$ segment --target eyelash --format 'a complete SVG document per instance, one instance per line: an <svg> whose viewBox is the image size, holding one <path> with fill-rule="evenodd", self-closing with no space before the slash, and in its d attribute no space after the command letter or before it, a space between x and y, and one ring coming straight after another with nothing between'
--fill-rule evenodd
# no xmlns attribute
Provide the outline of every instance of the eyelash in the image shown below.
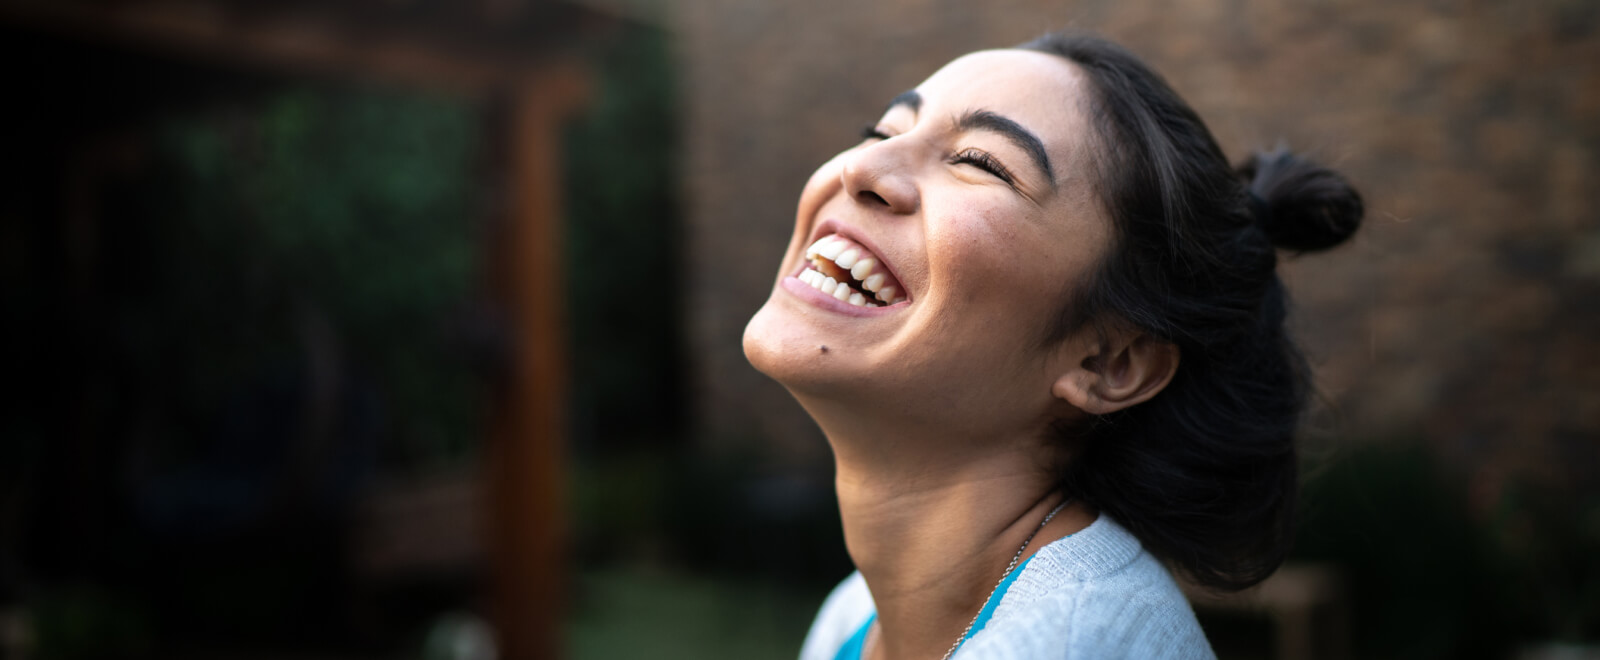
<svg viewBox="0 0 1600 660"><path fill-rule="evenodd" d="M990 173L1010 185L1015 185L1014 178L1007 168L990 154L973 148L967 148L949 158L949 163L958 164L962 163L971 164Z"/></svg>
<svg viewBox="0 0 1600 660"><path fill-rule="evenodd" d="M1015 186L1015 178L1006 167L989 153L973 148L967 148L950 156L946 161L952 164L969 164L979 168L997 177L1009 185ZM892 137L881 131L874 125L866 125L861 132L862 140L871 139L885 140Z"/></svg>

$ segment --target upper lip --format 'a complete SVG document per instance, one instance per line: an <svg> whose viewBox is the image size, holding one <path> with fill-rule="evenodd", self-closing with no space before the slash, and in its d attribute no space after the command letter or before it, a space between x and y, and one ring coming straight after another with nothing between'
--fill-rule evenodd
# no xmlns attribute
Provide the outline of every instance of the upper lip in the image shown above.
<svg viewBox="0 0 1600 660"><path fill-rule="evenodd" d="M802 250L824 237L832 234L836 234L859 244L869 250L878 261L881 266L887 270L892 278L898 282L907 301L914 301L915 297L893 264L879 248L877 244L854 228L834 219L827 219L817 224L807 242L802 246ZM802 265L804 262L804 256L802 252Z"/></svg>

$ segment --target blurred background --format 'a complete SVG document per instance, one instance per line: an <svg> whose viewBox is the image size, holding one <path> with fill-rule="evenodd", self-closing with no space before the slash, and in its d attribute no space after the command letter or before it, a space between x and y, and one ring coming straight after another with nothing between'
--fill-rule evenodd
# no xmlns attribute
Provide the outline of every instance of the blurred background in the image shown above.
<svg viewBox="0 0 1600 660"><path fill-rule="evenodd" d="M1368 198L1368 222L1348 247L1283 266L1298 306L1293 323L1316 367L1320 398L1305 435L1305 519L1294 561L1259 590L1232 598L1193 594L1202 622L1223 658L1600 658L1600 212L1591 201L1600 179L1600 4L1584 0L1511 2L1007 1L461 0L0 0L0 63L8 89L0 109L0 354L12 384L0 402L0 656L11 658L793 658L820 599L850 568L838 527L827 446L801 409L744 361L738 337L769 291L802 182L894 97L955 56L1065 28L1093 29L1140 52L1197 108L1233 159L1282 143L1343 170Z"/></svg>

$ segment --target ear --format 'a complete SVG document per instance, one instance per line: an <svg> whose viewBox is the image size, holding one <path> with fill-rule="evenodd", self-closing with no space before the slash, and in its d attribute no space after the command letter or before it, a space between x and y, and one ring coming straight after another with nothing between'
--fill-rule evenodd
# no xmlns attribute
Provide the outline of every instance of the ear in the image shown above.
<svg viewBox="0 0 1600 660"><path fill-rule="evenodd" d="M1180 352L1176 345L1139 332L1124 331L1106 341L1079 343L1076 356L1083 356L1055 380L1051 389L1054 396L1087 413L1103 415L1141 403L1156 395L1170 382L1179 364Z"/></svg>

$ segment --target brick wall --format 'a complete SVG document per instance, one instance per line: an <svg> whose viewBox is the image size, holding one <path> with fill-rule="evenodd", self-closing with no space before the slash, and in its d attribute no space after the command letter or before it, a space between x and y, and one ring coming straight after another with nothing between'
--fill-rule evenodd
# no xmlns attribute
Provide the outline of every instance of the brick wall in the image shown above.
<svg viewBox="0 0 1600 660"><path fill-rule="evenodd" d="M1231 159L1280 141L1336 166L1356 181L1368 199L1368 224L1351 244L1331 254L1289 261L1283 270L1298 303L1295 326L1313 358L1329 408L1317 425L1336 438L1423 439L1459 466L1595 481L1600 453L1600 212L1590 203L1600 172L1600 5L1584 1L1485 2L1196 2L1168 3L921 0L793 3L685 0L672 8L685 84L689 340L698 433L713 451L758 452L786 461L825 461L827 451L812 423L785 392L746 365L740 346L741 328L766 297L790 231L797 192L816 165L855 142L860 125L875 118L886 101L962 52L1019 43L1048 29L1069 26L1094 30L1127 45L1161 71L1207 120Z"/></svg>

